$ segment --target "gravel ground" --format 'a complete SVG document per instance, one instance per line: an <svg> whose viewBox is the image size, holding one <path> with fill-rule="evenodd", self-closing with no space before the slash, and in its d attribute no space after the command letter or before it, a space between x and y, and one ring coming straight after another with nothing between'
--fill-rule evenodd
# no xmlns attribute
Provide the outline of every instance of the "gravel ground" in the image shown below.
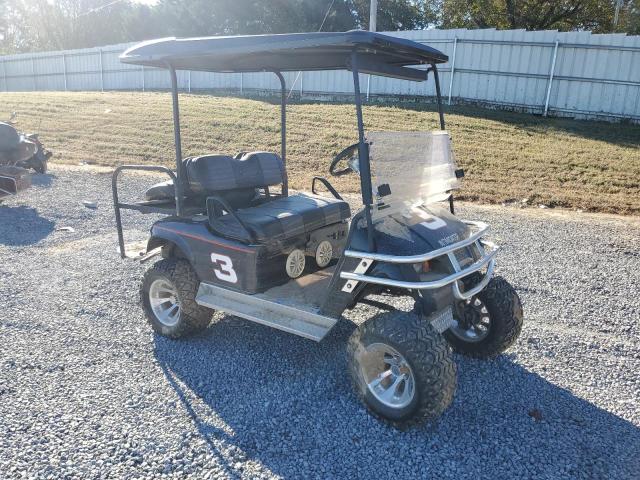
<svg viewBox="0 0 640 480"><path fill-rule="evenodd" d="M35 187L0 204L0 478L137 478L141 477L254 478L579 478L638 479L640 472L640 251L640 220L628 218L462 205L460 215L490 222L495 240L504 246L497 271L511 281L523 299L526 318L522 337L508 353L490 362L459 358L459 388L453 405L438 422L404 432L393 430L370 417L351 392L345 369L345 340L353 326L346 321L320 344L257 325L219 316L205 333L187 341L172 341L153 335L138 304L138 285L144 266L118 259L108 174L55 166L51 175L34 177ZM129 239L144 238L152 218L126 213ZM126 194L136 197L150 178L132 175ZM360 308L348 313L347 319L359 322L373 314L370 309ZM83 207L82 200L97 200L96 211Z"/></svg>

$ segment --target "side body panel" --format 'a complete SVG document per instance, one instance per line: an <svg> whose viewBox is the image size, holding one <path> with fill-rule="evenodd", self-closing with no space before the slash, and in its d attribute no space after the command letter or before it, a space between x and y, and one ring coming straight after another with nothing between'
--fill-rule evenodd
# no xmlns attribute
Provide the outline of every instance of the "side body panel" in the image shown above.
<svg viewBox="0 0 640 480"><path fill-rule="evenodd" d="M180 251L182 256L188 260L195 270L200 280L235 290L250 293L262 291L286 281L284 257L276 255L269 255L265 247L258 245L247 245L213 235L207 228L206 222L197 222L181 219L165 219L157 222L153 225L148 249L154 248L168 241L173 243Z"/></svg>
<svg viewBox="0 0 640 480"><path fill-rule="evenodd" d="M306 271L311 271L317 267L313 258L317 245L323 240L329 240L335 253L341 254L344 248L347 225L341 222L314 231L296 238L288 240L288 245L281 242L273 242L257 245L250 245L237 241L228 239L212 233L206 221L196 221L180 218L169 218L158 221L153 225L147 251L150 251L169 242L179 250L181 256L189 261L202 281L250 294L262 292L275 286L284 284L290 280L286 272L286 264L287 254L295 248L302 248L308 254Z"/></svg>

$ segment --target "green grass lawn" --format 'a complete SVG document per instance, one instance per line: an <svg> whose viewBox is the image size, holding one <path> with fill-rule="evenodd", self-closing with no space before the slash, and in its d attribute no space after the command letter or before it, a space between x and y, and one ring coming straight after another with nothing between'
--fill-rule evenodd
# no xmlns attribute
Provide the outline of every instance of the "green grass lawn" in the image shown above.
<svg viewBox="0 0 640 480"><path fill-rule="evenodd" d="M459 198L486 203L494 203L528 198L530 203L624 214L640 214L640 126L545 118L529 115L465 107L449 108L446 117L458 164L465 169L466 175ZM173 165L173 138L170 94L166 93L39 93L0 93L0 119L6 119L11 111L18 112L17 127L22 130L40 132L42 141L55 153L53 161L65 163L89 162L101 165L132 163ZM216 152L232 154L255 149L279 151L279 106L269 101L193 94L181 96L184 156ZM288 163L291 187L308 190L312 175L326 175L331 158L343 148L357 141L354 108L351 104L299 103L288 107ZM370 131L393 130L429 130L437 128L437 116L432 105L403 104L398 106L369 105L364 108L365 128ZM357 191L359 184L356 175L331 180L340 191Z"/></svg>

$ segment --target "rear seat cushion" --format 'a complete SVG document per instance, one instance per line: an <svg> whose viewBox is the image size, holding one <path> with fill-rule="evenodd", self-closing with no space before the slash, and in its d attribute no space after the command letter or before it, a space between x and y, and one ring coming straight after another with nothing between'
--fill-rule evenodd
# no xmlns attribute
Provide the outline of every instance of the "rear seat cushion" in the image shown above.
<svg viewBox="0 0 640 480"><path fill-rule="evenodd" d="M218 196L225 200L231 207L235 209L245 207L251 204L256 197L256 190L253 188L244 188L227 191L217 192ZM145 193L145 201L156 201L173 202L175 198L173 180L159 183L149 188ZM203 195L198 198L202 199Z"/></svg>
<svg viewBox="0 0 640 480"><path fill-rule="evenodd" d="M18 148L20 141L20 137L18 133L14 127L8 123L0 122L0 151L6 152L14 150Z"/></svg>
<svg viewBox="0 0 640 480"><path fill-rule="evenodd" d="M293 238L350 218L350 209L348 203L340 200L303 193L299 193L288 197L279 198L259 206L236 211L237 215L251 230L258 241L263 242ZM226 215L217 219L216 224L212 226L224 234L242 241L250 241L242 229L238 229L238 224L232 216Z"/></svg>
<svg viewBox="0 0 640 480"><path fill-rule="evenodd" d="M169 181L162 182L155 184L145 191L145 200L150 201L160 201L158 200L168 201L173 200L175 196L173 181L169 179Z"/></svg>

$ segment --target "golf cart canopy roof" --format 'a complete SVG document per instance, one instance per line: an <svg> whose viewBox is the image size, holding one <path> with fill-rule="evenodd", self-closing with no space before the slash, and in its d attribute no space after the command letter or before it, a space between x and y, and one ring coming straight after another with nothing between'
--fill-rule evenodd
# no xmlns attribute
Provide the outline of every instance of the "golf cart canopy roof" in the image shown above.
<svg viewBox="0 0 640 480"><path fill-rule="evenodd" d="M352 52L357 52L357 67L359 72L418 81L427 80L425 71L406 67L415 65L443 63L449 60L447 56L434 48L409 40L372 32L356 30L345 32L329 32L217 37L167 38L144 42L130 48L120 56L121 62L148 66L181 70L219 72L302 71L351 69Z"/></svg>

